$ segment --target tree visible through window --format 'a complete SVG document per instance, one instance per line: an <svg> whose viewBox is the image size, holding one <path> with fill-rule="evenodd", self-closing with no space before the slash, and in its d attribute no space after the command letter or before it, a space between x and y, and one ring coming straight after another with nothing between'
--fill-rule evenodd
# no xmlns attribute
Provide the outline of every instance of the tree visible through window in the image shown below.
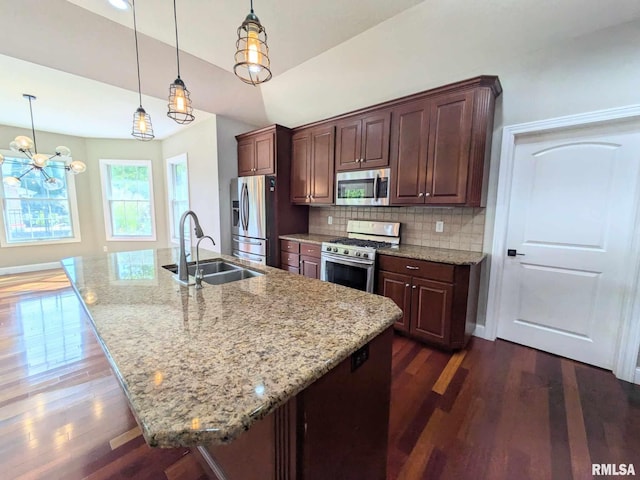
<svg viewBox="0 0 640 480"><path fill-rule="evenodd" d="M152 175L151 162L144 160L100 160L101 173L103 189L103 201L105 209L105 220L108 240L155 240L155 229L152 187Z"/></svg>
<svg viewBox="0 0 640 480"><path fill-rule="evenodd" d="M47 168L47 173L60 181L59 188L45 188L49 184L43 183L44 177L38 169L34 169L23 175L30 167L28 159L22 164L4 162L0 167L0 176L3 180L0 184L0 191L2 195L2 211L4 231L3 245L9 245L45 243L55 241L79 241L79 230L77 226L77 210L73 180L63 168ZM20 183L16 185L7 184L3 181L8 177L20 177ZM55 163L64 166L65 161L50 160L51 165ZM11 158L11 160L22 161L22 158Z"/></svg>

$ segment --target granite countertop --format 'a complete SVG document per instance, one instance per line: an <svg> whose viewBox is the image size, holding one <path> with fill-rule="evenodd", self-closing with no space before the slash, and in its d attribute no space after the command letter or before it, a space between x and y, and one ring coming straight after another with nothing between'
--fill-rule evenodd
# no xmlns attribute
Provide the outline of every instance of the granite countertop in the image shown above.
<svg viewBox="0 0 640 480"><path fill-rule="evenodd" d="M302 242L307 243L311 243L320 245L323 242L329 241L340 237L329 235L318 234L302 233L298 234L292 234L280 235L280 239Z"/></svg>
<svg viewBox="0 0 640 480"><path fill-rule="evenodd" d="M347 357L393 324L402 313L392 300L379 296L217 254L206 255L260 271L266 275L220 285L205 284L202 290L180 285L162 265L176 263L176 248L116 253L64 259L62 264L90 316L99 340L127 396L147 442L152 446L169 447L227 443L321 377Z"/></svg>
<svg viewBox="0 0 640 480"><path fill-rule="evenodd" d="M377 249L377 253L381 255L388 255L449 264L460 265L474 265L479 263L486 257L486 253L457 250L402 244L397 247L385 248Z"/></svg>

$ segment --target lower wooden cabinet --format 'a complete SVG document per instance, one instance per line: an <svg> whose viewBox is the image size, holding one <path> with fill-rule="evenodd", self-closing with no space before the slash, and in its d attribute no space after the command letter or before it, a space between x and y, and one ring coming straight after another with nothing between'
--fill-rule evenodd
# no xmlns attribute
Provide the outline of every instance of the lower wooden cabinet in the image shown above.
<svg viewBox="0 0 640 480"><path fill-rule="evenodd" d="M281 269L286 270L292 273L296 273L301 274L309 278L320 279L320 267L321 263L320 254L320 245L315 244L298 242L289 240L281 240Z"/></svg>
<svg viewBox="0 0 640 480"><path fill-rule="evenodd" d="M383 255L378 255L377 293L392 299L403 311L403 317L394 324L396 330L405 332L414 338L430 344L450 349L464 348L475 327L481 265L451 265Z"/></svg>

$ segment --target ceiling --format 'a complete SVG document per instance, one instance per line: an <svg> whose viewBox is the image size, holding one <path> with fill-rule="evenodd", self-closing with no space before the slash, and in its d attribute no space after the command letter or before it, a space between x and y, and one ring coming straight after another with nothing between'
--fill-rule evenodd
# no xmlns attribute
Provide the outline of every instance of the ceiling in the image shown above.
<svg viewBox="0 0 640 480"><path fill-rule="evenodd" d="M299 104L282 106L291 87L309 91L323 83L323 78L306 78L305 72L318 70L308 66L321 58L329 64L326 80L347 71L349 66L327 61L346 41L368 38L363 32L388 24L394 16L415 18L412 24L426 30L416 38L425 38L424 45L410 45L411 54L418 48L441 57L457 58L453 45L481 45L484 52L508 53L508 45L520 51L548 48L549 44L640 17L640 1L620 0L614 9L599 0L531 0L488 0L470 3L466 0L325 0L312 2L300 0L254 0L254 9L267 31L274 78L263 88L244 84L232 74L237 28L249 11L249 0L177 0L181 75L192 94L197 121L202 121L215 113L258 126L277 121L287 124L282 118L283 108L296 109ZM4 72L0 100L0 124L30 128L28 105L21 93L30 93L39 97L33 107L36 129L85 137L110 138L129 138L132 115L139 104L131 10L119 11L103 0L21 0L19 9L11 0L1 0L0 17L4 20L0 48L0 68ZM168 89L176 74L172 0L136 0L136 9L139 31L142 104L151 116L157 138L165 138L184 128L165 117ZM361 54L355 56L362 62L378 53L364 45ZM402 49L387 60L402 69ZM354 41L354 48L362 48L363 41ZM402 38L402 32L395 30L393 35Z"/></svg>

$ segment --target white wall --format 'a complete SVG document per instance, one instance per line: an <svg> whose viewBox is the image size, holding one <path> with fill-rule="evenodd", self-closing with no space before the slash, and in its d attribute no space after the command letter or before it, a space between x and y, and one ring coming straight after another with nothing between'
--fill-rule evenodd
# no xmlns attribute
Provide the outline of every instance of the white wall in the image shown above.
<svg viewBox="0 0 640 480"><path fill-rule="evenodd" d="M221 116L217 116L218 161L218 174L219 180L218 191L220 200L221 248L222 253L230 255L232 250L231 243L231 213L230 190L230 180L237 177L237 143L235 137L238 134L253 130L255 126L240 122Z"/></svg>
<svg viewBox="0 0 640 480"><path fill-rule="evenodd" d="M218 192L219 179L218 174L217 134L216 130L217 118L215 117L203 122L187 127L176 134L162 141L162 156L164 160L186 152L188 159L189 191L190 207L197 215L204 234L212 237L217 244L214 248L209 241L201 243L203 249L220 252L221 227L220 218L220 206Z"/></svg>

